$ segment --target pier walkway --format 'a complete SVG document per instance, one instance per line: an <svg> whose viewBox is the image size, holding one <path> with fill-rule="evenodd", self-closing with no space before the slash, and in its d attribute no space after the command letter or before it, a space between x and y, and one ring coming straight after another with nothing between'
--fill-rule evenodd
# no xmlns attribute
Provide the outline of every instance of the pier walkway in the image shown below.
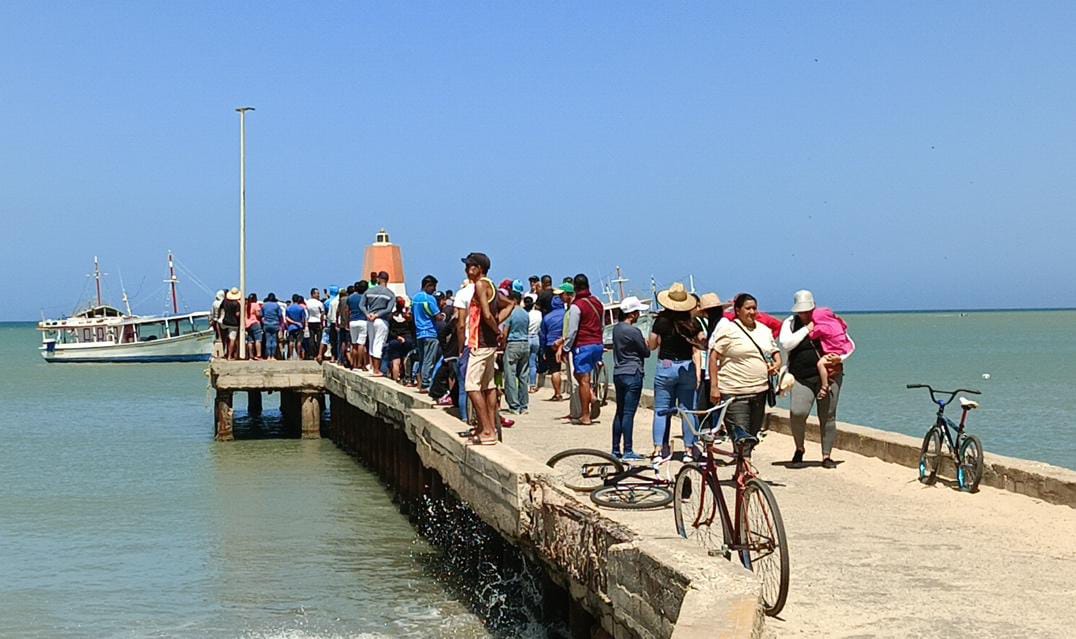
<svg viewBox="0 0 1076 639"><path fill-rule="evenodd" d="M594 426L573 426L558 418L567 413L568 403L544 401L552 393L547 388L531 396L530 412L504 431L504 444L490 447L467 446L453 433L463 425L424 396L386 380L326 364L324 389L332 395L332 437L347 449L372 428L365 423L344 433L342 424L357 421L356 411L405 424L404 431L425 467L435 468L473 509L509 538L530 538L546 562L571 564L582 560L547 542L558 534L579 536L579 545L594 547L595 530L607 535L605 557L589 558L598 579L575 566L566 570L572 581L602 592L599 597L572 589L573 599L590 600L589 610L613 636L951 637L1070 636L1076 616L1076 509L985 485L977 494L964 494L941 482L931 488L918 484L914 468L843 450L834 451L838 469L787 467L794 446L789 436L771 431L754 452L759 475L772 484L787 527L791 562L791 588L782 617L764 621L743 606L751 601L751 576L727 562L702 555L676 534L671 508L640 512L600 509L562 489L552 489L540 479L543 461L558 451L579 446L608 450L614 405L608 405ZM624 576L623 561L645 564L678 585L674 592L647 592L646 575ZM647 452L652 412L641 406L634 422L638 452ZM557 514L595 519L572 532L543 513L552 503ZM505 504L529 502L536 511L505 514ZM670 605L646 604L646 595L676 599ZM817 444L808 444L808 459L817 458ZM706 575L683 566L705 566ZM649 618L632 627L631 617ZM657 565L667 558L671 567Z"/></svg>

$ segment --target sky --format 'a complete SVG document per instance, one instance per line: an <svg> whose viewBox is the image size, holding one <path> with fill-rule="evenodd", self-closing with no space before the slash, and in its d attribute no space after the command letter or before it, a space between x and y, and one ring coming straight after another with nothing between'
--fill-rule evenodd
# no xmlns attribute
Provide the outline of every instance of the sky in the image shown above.
<svg viewBox="0 0 1076 639"><path fill-rule="evenodd" d="M493 278L586 272L595 283L621 266L633 291L648 297L651 277L662 287L693 274L698 292L753 292L764 309L785 312L796 289L811 288L820 304L844 310L1076 306L1072 243L1076 233L1076 47L1071 45L1076 3L933 2L563 3L422 2L366 3L0 2L0 294L14 302L0 306L0 320L31 320L68 313L90 295L93 256L101 258L107 298L118 304L122 282L140 313L165 310L165 253L173 250L182 265L181 305L200 310L211 302L190 273L211 290L238 283L239 105L256 107L247 117L248 290L286 294L359 279L364 248L382 226L402 248L410 288L429 272L451 289L464 277L460 257L474 250L490 254Z"/></svg>

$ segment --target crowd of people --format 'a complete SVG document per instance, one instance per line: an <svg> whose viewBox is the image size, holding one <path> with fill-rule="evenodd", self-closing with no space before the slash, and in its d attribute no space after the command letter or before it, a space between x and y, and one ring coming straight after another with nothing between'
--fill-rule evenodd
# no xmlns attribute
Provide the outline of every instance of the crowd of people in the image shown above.
<svg viewBox="0 0 1076 639"><path fill-rule="evenodd" d="M607 312L591 291L588 277L581 273L555 283L550 275L492 282L489 256L475 252L461 258L466 278L457 291L441 290L433 274L422 278L419 293L409 300L390 291L388 273L381 271L351 285L312 289L308 298L295 294L282 303L272 292L260 301L251 293L240 332L240 290L219 291L210 319L221 341L221 357L238 359L240 338L245 340L248 359L309 359L334 362L376 377L387 377L428 395L440 405L457 407L462 420L476 425L464 433L476 446L497 444L497 428L515 425L505 414L527 414L530 395L538 392L548 377L554 401L565 400L566 371L578 396L578 410L568 417L583 427L592 423L592 373L604 364ZM611 342L616 410L611 426L613 455L628 461L644 459L634 448L634 420L644 388L645 362L654 353L652 458L669 459L671 415L658 416L664 407L703 410L729 399L723 427L732 439L755 438L763 426L767 407L781 391L791 395L791 425L796 447L791 462L803 463L806 419L816 402L821 431L822 467L835 468L831 453L836 436L836 411L843 379L843 363L855 348L843 321L829 309L816 307L811 291L796 291L791 315L783 321L759 310L758 299L744 292L727 304L715 293L697 295L678 283L655 295L659 310L634 296L623 299L616 310ZM685 462L701 456L692 427L694 417L685 413L682 420ZM637 326L644 315L652 320L648 336Z"/></svg>

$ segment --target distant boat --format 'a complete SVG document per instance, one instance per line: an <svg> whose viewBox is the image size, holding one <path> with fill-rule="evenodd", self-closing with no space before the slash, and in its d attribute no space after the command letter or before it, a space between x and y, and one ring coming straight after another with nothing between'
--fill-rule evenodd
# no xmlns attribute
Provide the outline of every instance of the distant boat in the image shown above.
<svg viewBox="0 0 1076 639"><path fill-rule="evenodd" d="M170 278L165 281L171 284L173 314L157 316L140 316L132 314L124 292L126 313L102 302L100 269L96 256L94 260L94 275L97 286L96 303L69 318L39 321L37 328L42 334L41 356L48 362L119 363L207 361L211 355L215 336L209 325L209 311L179 314L176 293L176 279L172 255L168 255Z"/></svg>
<svg viewBox="0 0 1076 639"><path fill-rule="evenodd" d="M606 348L611 348L613 341L612 335L614 327L618 322L620 303L625 296L624 284L629 281L622 276L621 267L616 266L616 278L603 283L603 289L602 293L607 299L603 304L603 343ZM650 310L641 313L636 325L642 332L644 336L648 336L653 322L654 312L653 305ZM613 288L613 284L617 284L617 292Z"/></svg>

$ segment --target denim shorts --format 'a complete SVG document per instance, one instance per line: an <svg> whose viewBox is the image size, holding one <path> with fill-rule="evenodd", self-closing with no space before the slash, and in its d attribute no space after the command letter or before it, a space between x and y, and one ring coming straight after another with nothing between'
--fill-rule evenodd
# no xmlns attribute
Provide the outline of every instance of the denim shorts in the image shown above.
<svg viewBox="0 0 1076 639"><path fill-rule="evenodd" d="M246 329L247 333L247 342L261 342L264 334L262 326L260 323L256 323Z"/></svg>
<svg viewBox="0 0 1076 639"><path fill-rule="evenodd" d="M599 344L576 347L573 351L574 359L575 374L580 375L590 374L602 361L604 350L603 345Z"/></svg>

